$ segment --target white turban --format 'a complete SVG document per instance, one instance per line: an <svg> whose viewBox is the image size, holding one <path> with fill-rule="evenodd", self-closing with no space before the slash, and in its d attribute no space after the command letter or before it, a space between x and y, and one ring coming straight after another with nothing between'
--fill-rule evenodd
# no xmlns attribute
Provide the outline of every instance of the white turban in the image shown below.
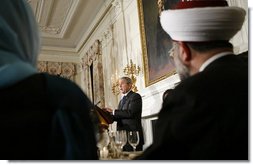
<svg viewBox="0 0 253 165"><path fill-rule="evenodd" d="M245 15L246 13L244 9L237 7L231 7L225 6L223 7L202 7L194 8L180 9L166 10L161 13L160 20L162 28L168 33L173 40L180 41L189 41L195 42L221 40L225 40L229 41L241 28L244 21Z"/></svg>

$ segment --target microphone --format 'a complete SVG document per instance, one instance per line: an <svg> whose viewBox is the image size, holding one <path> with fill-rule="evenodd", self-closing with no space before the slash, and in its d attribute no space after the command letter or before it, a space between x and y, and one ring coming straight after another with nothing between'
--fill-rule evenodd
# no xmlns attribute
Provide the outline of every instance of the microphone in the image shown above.
<svg viewBox="0 0 253 165"><path fill-rule="evenodd" d="M100 104L101 101L99 101L95 104L96 107L99 103Z"/></svg>

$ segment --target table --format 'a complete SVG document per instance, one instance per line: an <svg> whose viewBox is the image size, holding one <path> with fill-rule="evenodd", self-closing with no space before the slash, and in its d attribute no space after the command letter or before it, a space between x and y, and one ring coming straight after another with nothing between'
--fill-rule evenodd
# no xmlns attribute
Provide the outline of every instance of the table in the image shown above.
<svg viewBox="0 0 253 165"><path fill-rule="evenodd" d="M137 156L142 154L143 152L144 151L139 151L131 152L123 151L120 155L119 157L115 157L115 158L108 157L105 155L98 160L131 160L135 158Z"/></svg>

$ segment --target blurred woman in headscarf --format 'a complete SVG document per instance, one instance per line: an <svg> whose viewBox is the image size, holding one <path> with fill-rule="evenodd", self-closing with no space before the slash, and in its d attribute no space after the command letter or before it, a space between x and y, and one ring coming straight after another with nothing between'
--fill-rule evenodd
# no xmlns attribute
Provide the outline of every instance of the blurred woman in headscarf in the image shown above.
<svg viewBox="0 0 253 165"><path fill-rule="evenodd" d="M0 144L1 148L0 155L1 159L14 160L40 160L87 159L85 160L97 159L97 152L94 128L89 115L90 114L91 104L89 100L77 85L66 79L44 73L38 73L36 69L36 63L39 52L40 44L40 39L37 24L35 20L33 12L28 3L24 0L2 0L0 7L0 99L1 103L0 118L0 131L1 129Z"/></svg>

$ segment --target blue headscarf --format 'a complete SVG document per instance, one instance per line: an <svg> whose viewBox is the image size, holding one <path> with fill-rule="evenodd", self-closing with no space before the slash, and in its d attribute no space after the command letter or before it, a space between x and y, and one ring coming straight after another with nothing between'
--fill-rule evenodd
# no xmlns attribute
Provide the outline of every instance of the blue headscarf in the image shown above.
<svg viewBox="0 0 253 165"><path fill-rule="evenodd" d="M36 73L36 65L37 57L39 53L40 43L39 35L36 21L32 10L25 0L2 0L0 7L0 89L14 84L26 78L31 75Z"/></svg>

